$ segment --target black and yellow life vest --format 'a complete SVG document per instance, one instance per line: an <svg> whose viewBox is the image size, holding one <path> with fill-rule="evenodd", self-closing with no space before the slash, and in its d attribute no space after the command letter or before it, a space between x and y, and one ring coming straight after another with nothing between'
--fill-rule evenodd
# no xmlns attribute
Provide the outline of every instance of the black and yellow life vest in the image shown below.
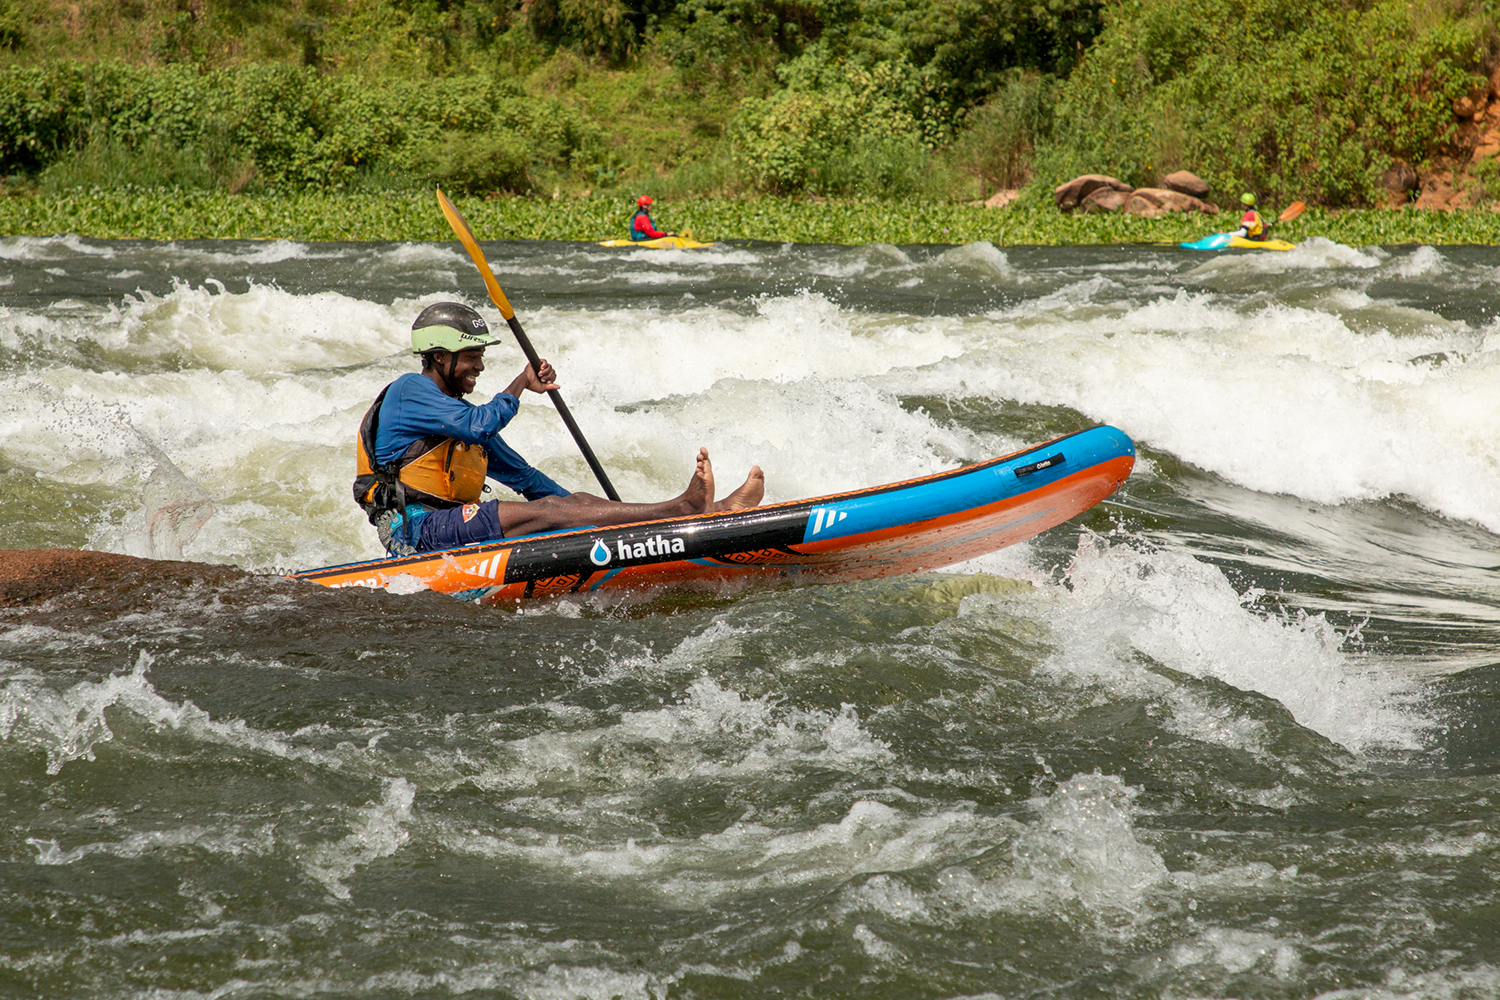
<svg viewBox="0 0 1500 1000"><path fill-rule="evenodd" d="M353 484L354 499L365 511L373 525L385 511L404 509L407 504L418 503L438 508L450 508L478 502L483 491L488 459L482 447L440 435L431 435L415 441L392 463L378 466L373 460L380 409L389 389L389 384L380 393L362 419L357 440L357 474Z"/></svg>

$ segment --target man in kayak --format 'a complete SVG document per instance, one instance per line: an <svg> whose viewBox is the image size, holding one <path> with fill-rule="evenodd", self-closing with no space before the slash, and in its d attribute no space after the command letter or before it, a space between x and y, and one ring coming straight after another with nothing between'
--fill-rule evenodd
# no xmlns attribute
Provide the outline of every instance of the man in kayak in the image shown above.
<svg viewBox="0 0 1500 1000"><path fill-rule="evenodd" d="M1252 193L1246 192L1239 197L1246 209L1240 221L1240 229L1235 233L1245 239L1257 241L1263 241L1269 238L1269 229L1255 208L1256 199Z"/></svg>
<svg viewBox="0 0 1500 1000"><path fill-rule="evenodd" d="M382 544L395 556L562 528L609 525L757 506L764 495L764 476L756 465L743 485L716 503L714 477L707 451L700 448L689 484L680 496L657 503L625 503L565 490L510 448L497 433L517 414L523 389L541 393L557 388L553 367L543 359L535 372L529 364L505 390L479 406L464 400L485 368L484 347L498 342L478 312L461 303L443 302L428 307L414 321L412 336L413 353L422 356L422 372L404 374L382 390L360 423L354 498L378 530ZM523 495L529 503L480 501L486 477L495 479Z"/></svg>
<svg viewBox="0 0 1500 1000"><path fill-rule="evenodd" d="M650 196L642 195L637 200L638 208L632 219L630 227L630 240L635 241L641 241L677 235L672 232L663 232L656 230L650 217L649 208L654 202Z"/></svg>

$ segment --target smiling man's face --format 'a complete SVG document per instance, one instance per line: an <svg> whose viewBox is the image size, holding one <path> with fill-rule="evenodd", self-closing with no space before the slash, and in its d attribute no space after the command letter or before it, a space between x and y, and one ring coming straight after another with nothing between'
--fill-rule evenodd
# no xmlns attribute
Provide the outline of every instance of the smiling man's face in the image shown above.
<svg viewBox="0 0 1500 1000"><path fill-rule="evenodd" d="M485 370L484 357L485 347L478 347L458 351L454 357L456 361L452 369L451 386L460 395L468 395L475 390L478 376ZM441 366L441 370L446 371L447 366Z"/></svg>

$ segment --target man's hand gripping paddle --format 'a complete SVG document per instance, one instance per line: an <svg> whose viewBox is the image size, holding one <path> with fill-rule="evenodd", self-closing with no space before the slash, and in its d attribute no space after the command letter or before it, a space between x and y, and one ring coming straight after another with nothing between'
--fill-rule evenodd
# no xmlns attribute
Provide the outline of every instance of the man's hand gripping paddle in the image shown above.
<svg viewBox="0 0 1500 1000"><path fill-rule="evenodd" d="M485 258L469 226L452 202L438 188L437 200L451 227L475 264L488 290L490 299L503 315L534 372L540 367L540 360L529 340ZM620 499L603 468L588 444L557 389L547 391L549 396L608 498L616 502Z"/></svg>

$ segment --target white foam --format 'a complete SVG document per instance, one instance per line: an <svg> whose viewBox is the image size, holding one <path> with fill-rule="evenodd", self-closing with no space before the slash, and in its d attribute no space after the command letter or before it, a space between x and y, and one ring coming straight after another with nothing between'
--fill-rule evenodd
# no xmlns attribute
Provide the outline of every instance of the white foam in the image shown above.
<svg viewBox="0 0 1500 1000"><path fill-rule="evenodd" d="M16 237L0 239L0 259L20 261L50 260L75 256L85 256L112 259L116 256L116 249L110 244L91 243L71 233L57 236L39 237Z"/></svg>
<svg viewBox="0 0 1500 1000"><path fill-rule="evenodd" d="M1500 967L1481 962L1470 966L1447 964L1438 969L1409 972L1397 964L1387 970L1385 983L1379 986L1370 985L1327 991L1316 995L1312 1000L1468 1000L1473 997L1500 997Z"/></svg>
<svg viewBox="0 0 1500 1000"><path fill-rule="evenodd" d="M746 310L686 303L681 309L535 310L525 318L532 338L558 367L568 404L623 496L646 501L676 494L689 476L694 447L708 445L726 490L755 462L766 470L768 501L824 494L933 472L1031 443L952 428L901 407L901 396L928 395L1069 407L1244 487L1331 504L1403 494L1440 513L1500 529L1500 440L1486 429L1500 425L1500 327L1476 331L1428 312L1372 301L1365 292L1327 292L1319 305L1246 304L1203 287L1129 305L1111 276L1099 275L987 316L916 318L850 311L815 293L763 297ZM0 450L6 461L63 482L140 492L164 458L201 489L217 511L181 549L183 556L265 569L339 563L381 554L373 532L347 497L354 426L379 387L413 366L406 347L417 300L379 304L335 294L300 295L262 284L235 294L211 283L131 296L102 311L88 303L74 315L9 313L0 327L2 345L40 358L85 349L105 352L112 370L39 366L0 376ZM505 436L532 462L570 489L597 489L572 439L543 400L530 396ZM977 242L918 264L894 249L868 248L854 256L868 266L905 271L977 269L978 280L1022 281L1003 251ZM1338 267L1441 269L1441 258L1346 249L1311 247ZM96 547L141 552L142 529L115 512L90 535ZM506 344L492 349L477 399L505 386L522 359ZM454 250L413 243L388 250L386 259L462 264ZM290 245L255 247L243 252L295 254ZM144 525L152 514L144 500L128 515ZM21 241L12 251L34 253L51 244ZM662 272L681 273L687 264L663 263Z"/></svg>
<svg viewBox="0 0 1500 1000"><path fill-rule="evenodd" d="M234 249L185 248L175 243L167 244L163 249L202 261L214 263L271 264L292 260L336 256L338 251L311 252L306 244L290 240L278 239L261 242L251 242L239 245Z"/></svg>
<svg viewBox="0 0 1500 1000"><path fill-rule="evenodd" d="M1150 895L1170 888L1167 869L1160 855L1134 835L1134 798L1137 792L1112 775L1078 774L1031 804L1035 816L1019 826L1010 821L976 820L975 825L1009 848L1001 854L973 852L976 859L942 869L933 888L918 890L901 878L880 874L844 892L838 908L845 913L878 912L892 920L942 924L1000 913L1047 915L1078 909L1100 930L1114 930L1136 924L1145 914Z"/></svg>
<svg viewBox="0 0 1500 1000"><path fill-rule="evenodd" d="M989 342L968 355L901 376L901 391L940 393L962 385L966 395L1069 407L1120 427L1138 440L1256 491L1294 495L1329 504L1404 494L1435 511L1500 530L1500 438L1488 431L1500 424L1500 356L1490 335L1430 314L1418 325L1407 308L1362 307L1401 332L1352 328L1337 312L1272 304L1245 313L1212 294L1182 292L1137 306L1095 307L1093 290L1077 286L991 318Z"/></svg>
<svg viewBox="0 0 1500 1000"><path fill-rule="evenodd" d="M1195 983L1213 983L1235 976L1254 974L1295 986L1304 972L1301 946L1268 933L1208 926L1190 939L1178 942L1161 953L1135 962L1130 968L1133 973L1148 982L1158 982L1168 988L1188 976Z"/></svg>
<svg viewBox="0 0 1500 1000"><path fill-rule="evenodd" d="M1085 532L1068 575L1069 589L1061 591L1048 620L1059 648L1041 667L1057 677L1102 684L1133 696L1165 696L1171 686L1140 663L1137 653L1180 673L1219 680L1243 691L1257 691L1280 702L1300 724L1355 752L1381 747L1416 748L1430 722L1415 705L1409 681L1384 673L1345 648L1346 637L1318 615L1285 620L1256 613L1251 606L1256 594L1237 594L1218 568L1177 552L1142 552L1127 544L1108 545ZM1207 706L1196 696L1179 691L1170 696L1176 706L1170 728L1203 740L1259 752L1265 732L1262 724Z"/></svg>
<svg viewBox="0 0 1500 1000"><path fill-rule="evenodd" d="M602 766L607 767L621 748L645 746L668 753L679 775L713 777L750 774L798 760L815 760L827 765L862 765L889 758L890 749L864 731L851 707L836 713L789 709L763 699L746 698L706 677L690 683L684 702L655 711L624 713L617 724L600 729L556 730L513 742L505 748L504 767L493 767L474 780L487 788L524 789L564 778L593 774ZM705 753L705 745L731 736L738 751ZM733 647L724 650L719 642L712 652L689 653L692 657L733 655ZM620 777L610 770L597 776L615 782Z"/></svg>
<svg viewBox="0 0 1500 1000"><path fill-rule="evenodd" d="M310 747L276 733L256 729L239 720L218 721L189 701L178 703L160 697L147 677L154 658L142 649L128 672L112 674L97 681L81 681L64 690L54 689L41 674L25 669L4 673L5 688L0 688L0 737L45 753L48 774L57 774L72 760L94 760L94 746L116 739L105 712L112 709L128 711L154 730L169 729L203 742L337 770L352 768L363 777L371 773L365 753L344 748L330 751Z"/></svg>
<svg viewBox="0 0 1500 1000"><path fill-rule="evenodd" d="M936 264L940 267L971 274L982 280L1025 281L1027 277L1014 269L1005 253L987 241L980 241L945 250L936 259Z"/></svg>
<svg viewBox="0 0 1500 1000"><path fill-rule="evenodd" d="M1075 776L1038 804L1038 822L1027 827L1012 849L1017 867L1008 887L1020 898L1039 895L1075 899L1091 912L1110 918L1135 915L1141 908L1146 893L1166 880L1168 872L1158 852L1136 839L1133 827L1133 799L1138 792L1113 776L1097 774Z"/></svg>
<svg viewBox="0 0 1500 1000"><path fill-rule="evenodd" d="M396 778L387 782L385 796L379 801L353 811L350 823L353 831L339 841L319 844L303 852L303 864L308 873L324 884L332 896L348 900L350 891L345 882L357 869L379 859L396 853L411 837L406 825L411 822L415 791L405 778Z"/></svg>
<svg viewBox="0 0 1500 1000"><path fill-rule="evenodd" d="M47 685L40 676L26 672L8 677L4 689L0 691L0 737L45 752L47 773L57 775L68 761L81 759L94 760L94 746L115 738L104 717L105 709L121 703L154 724L178 728L187 716L198 712L190 706L174 707L158 697L144 677L152 658L142 650L131 673L111 675L97 682L82 681L61 692Z"/></svg>
<svg viewBox="0 0 1500 1000"><path fill-rule="evenodd" d="M656 1000L669 992L664 985L645 972L623 972L600 966L576 964L581 956L563 954L566 947L584 951L576 939L548 949L540 945L526 950L543 954L520 954L501 960L473 963L457 970L429 973L412 971L382 972L359 981L360 992L378 996L446 994L456 996L479 994L514 996L530 1000ZM315 992L340 992L330 982Z"/></svg>
<svg viewBox="0 0 1500 1000"><path fill-rule="evenodd" d="M1410 278L1443 273L1449 270L1448 263L1437 248L1425 245L1419 247L1412 253L1400 258L1391 266L1391 270L1401 278Z"/></svg>
<svg viewBox="0 0 1500 1000"><path fill-rule="evenodd" d="M1390 255L1380 248L1354 248L1320 237L1315 237L1298 244L1290 251L1266 251L1255 253L1232 253L1213 256L1193 271L1195 275L1234 273L1239 274L1275 274L1296 271L1325 270L1345 268L1365 270L1378 268Z"/></svg>

